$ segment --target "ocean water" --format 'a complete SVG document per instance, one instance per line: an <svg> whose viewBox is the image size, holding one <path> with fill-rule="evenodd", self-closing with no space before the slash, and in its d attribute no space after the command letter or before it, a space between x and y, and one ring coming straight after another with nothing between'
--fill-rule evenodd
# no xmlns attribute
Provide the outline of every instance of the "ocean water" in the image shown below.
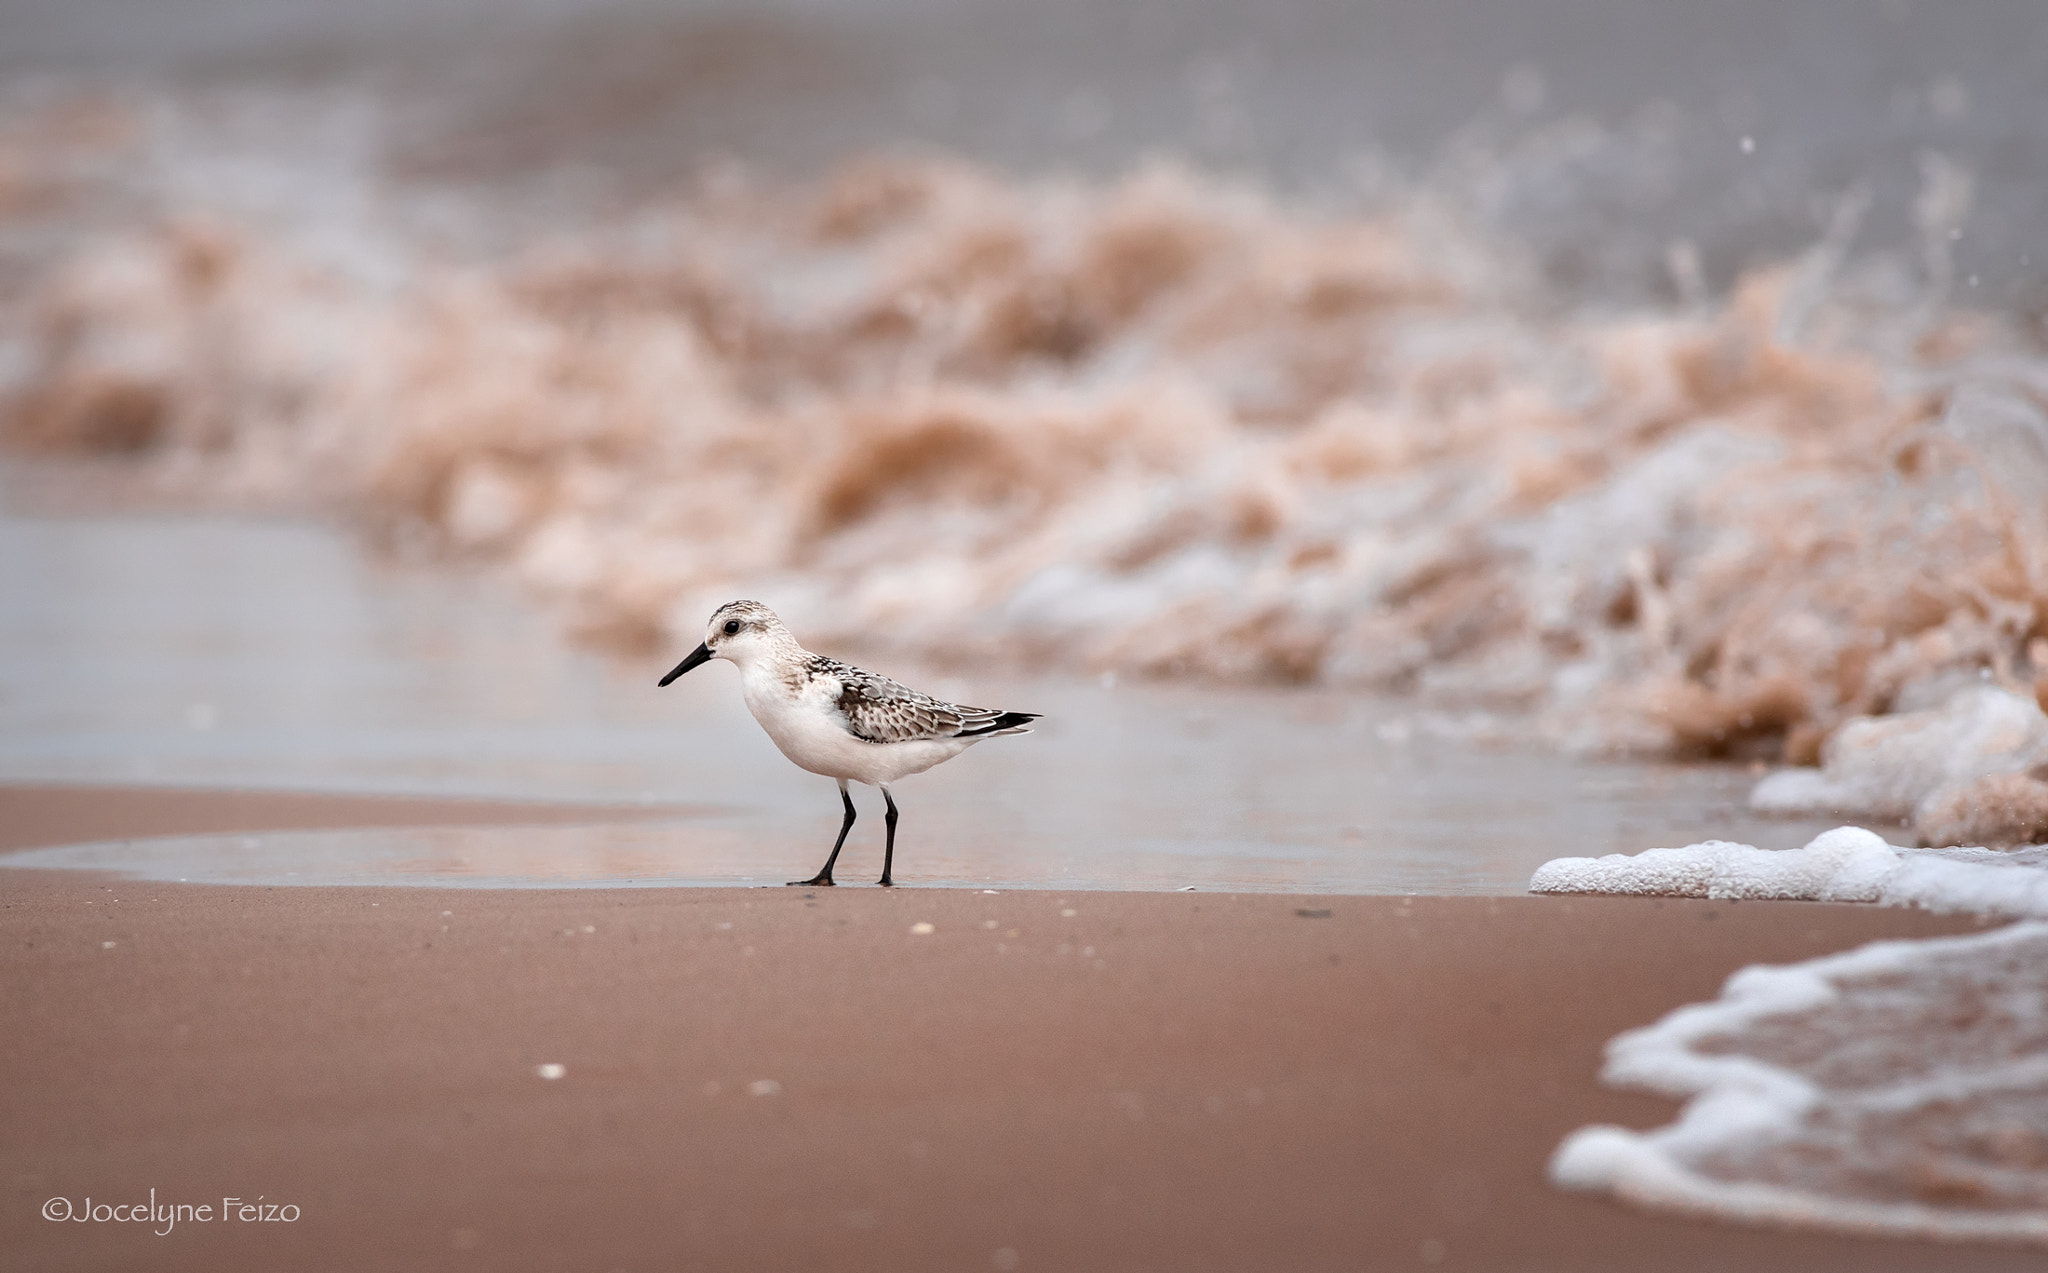
<svg viewBox="0 0 2048 1273"><path fill-rule="evenodd" d="M12 854L10 863L112 869L152 878L223 882L484 885L777 884L813 873L841 818L833 784L789 766L743 709L732 669L720 663L658 690L675 651L623 658L576 647L505 582L377 559L332 525L302 519L143 508L122 515L55 513L44 502L58 475L10 466L0 527L0 781L133 783L654 802L704 810L684 820L567 828L333 832L147 840ZM1564 847L1595 854L1686 840L1710 824L1790 847L1824 824L1742 814L1749 773L1726 766L1576 759L1508 738L1484 715L1443 713L1353 690L1239 688L922 667L892 660L880 667L937 693L1045 713L1033 734L991 741L902 786L898 876L905 884L1500 894L1521 892L1533 867ZM863 814L840 865L850 883L880 873L880 801L858 789Z"/></svg>
<svg viewBox="0 0 2048 1273"><path fill-rule="evenodd" d="M1229 8L610 7L577 17L474 2L404 13L194 8L169 43L108 34L70 9L23 7L5 120L0 365L8 437L29 450L145 456L164 485L221 499L324 509L388 543L513 575L581 638L635 652L674 642L731 595L757 595L819 638L953 665L1403 693L1442 711L1486 711L1565 751L1813 763L1856 720L1932 707L1982 677L2019 698L2048 694L2048 388L2030 237L2044 188L2038 27L2024 5L1722 7L1710 18L1595 5L1282 8L1253 21ZM1964 809L1925 825L2025 839Z"/></svg>

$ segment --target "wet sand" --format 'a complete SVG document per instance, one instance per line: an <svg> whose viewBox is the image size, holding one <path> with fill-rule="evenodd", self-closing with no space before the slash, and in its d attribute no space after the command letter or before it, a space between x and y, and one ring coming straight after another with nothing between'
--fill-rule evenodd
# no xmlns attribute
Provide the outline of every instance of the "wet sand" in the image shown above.
<svg viewBox="0 0 2048 1273"><path fill-rule="evenodd" d="M518 801L312 792L52 784L0 784L0 852L50 845L170 835L349 828L584 824L682 816L702 810L674 803L633 805L558 801Z"/></svg>
<svg viewBox="0 0 2048 1273"><path fill-rule="evenodd" d="M1305 896L906 889L446 890L179 886L72 872L0 872L5 1097L0 1250L28 1268L916 1269L1715 1268L2035 1268L2039 1253L1993 1247L1943 1248L1736 1229L1658 1217L1550 1189L1541 1168L1561 1135L1590 1120L1645 1126L1666 1120L1670 1102L1600 1089L1594 1077L1606 1038L1712 992L1742 963L1794 959L1882 937L1968 931L1971 920L1850 906L1603 899ZM146 1201L213 1205L208 1224L52 1223L38 1217L45 1200ZM217 794L211 823L164 796L161 829L227 829L220 816L278 817ZM299 1208L297 1222L222 1222L224 1196ZM101 834L129 795L73 807L79 834Z"/></svg>

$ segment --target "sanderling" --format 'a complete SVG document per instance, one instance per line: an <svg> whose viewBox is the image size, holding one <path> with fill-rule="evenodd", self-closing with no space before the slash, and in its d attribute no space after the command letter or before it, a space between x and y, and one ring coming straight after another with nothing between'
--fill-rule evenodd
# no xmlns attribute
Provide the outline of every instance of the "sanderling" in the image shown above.
<svg viewBox="0 0 2048 1273"><path fill-rule="evenodd" d="M931 768L987 737L1023 733L1038 714L968 707L939 700L871 672L806 651L771 610L758 602L741 600L722 605L710 619L704 641L658 683L663 686L711 659L724 658L739 666L745 705L787 758L805 770L837 779L844 807L844 821L826 864L814 878L789 883L806 886L833 886L832 870L857 815L847 787L850 780L878 786L886 798L886 844L881 886L892 886L893 845L898 815L888 784Z"/></svg>

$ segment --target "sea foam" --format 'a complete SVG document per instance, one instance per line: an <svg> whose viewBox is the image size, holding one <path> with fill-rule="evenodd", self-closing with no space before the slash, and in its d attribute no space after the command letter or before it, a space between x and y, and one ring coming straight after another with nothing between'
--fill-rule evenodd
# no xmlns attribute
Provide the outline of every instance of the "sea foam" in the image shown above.
<svg viewBox="0 0 2048 1273"><path fill-rule="evenodd" d="M1722 841L1591 858L1558 858L1537 869L1529 885L1532 892L1667 896L1730 900L1761 899L1880 903L2006 917L2048 917L2048 846L2001 852L1982 848L1915 849L1892 846L1871 830L1842 826L1795 850L1769 850Z"/></svg>
<svg viewBox="0 0 2048 1273"><path fill-rule="evenodd" d="M1911 822L1923 844L2015 843L2048 836L2048 719L2033 698L1986 683L1964 687L1938 706L1881 717L1861 717L1846 722L1826 741L1820 769L1788 769L1768 776L1752 791L1751 807L1768 813L1848 813Z"/></svg>
<svg viewBox="0 0 2048 1273"><path fill-rule="evenodd" d="M1779 967L1750 966L1730 977L1717 1001L1681 1008L1654 1025L1619 1036L1608 1045L1603 1081L1687 1100L1676 1122L1647 1132L1593 1125L1569 1135L1550 1160L1550 1177L1560 1187L1612 1194L1633 1203L1740 1222L1817 1228L1862 1235L2048 1243L2048 922L2048 850L1916 850L1893 847L1868 830L1842 827L1795 851L1773 852L1719 842L1594 859L1563 859L1544 865L1531 883L1536 891L1881 902L2031 919L1988 933L1949 939L1879 942L1854 951Z"/></svg>

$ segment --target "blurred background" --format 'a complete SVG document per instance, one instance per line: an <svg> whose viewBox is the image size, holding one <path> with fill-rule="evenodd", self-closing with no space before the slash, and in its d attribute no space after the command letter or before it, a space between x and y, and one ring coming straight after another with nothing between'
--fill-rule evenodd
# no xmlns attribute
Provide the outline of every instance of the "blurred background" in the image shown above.
<svg viewBox="0 0 2048 1273"><path fill-rule="evenodd" d="M343 4L321 0L6 0L0 58L19 99L89 82L174 98L237 97L306 150L343 140L304 132L316 102L379 114L355 139L384 177L552 181L641 194L698 176L707 162L733 160L787 176L812 176L857 153L903 148L965 157L1010 174L1114 178L1150 156L1175 155L1211 171L1246 175L1290 196L1341 199L1381 184L1422 178L1453 189L1573 290L1670 297L1669 245L1689 241L1710 287L1725 288L1742 269L1810 247L1846 190L1870 191L1865 247L1908 243L1931 154L1969 174L1969 233L1953 247L1955 269L1978 276L1970 302L2005 308L2041 306L2043 269L2027 242L2044 218L2044 32L2038 8L2022 0L1804 0L1693 5L1582 0L1386 0L1260 4L969 0L440 0Z"/></svg>
<svg viewBox="0 0 2048 1273"><path fill-rule="evenodd" d="M1536 792L1626 771L1631 811L1549 826L1485 878L1504 888L1534 858L1741 818L1747 771L1670 769L1702 760L1831 768L1760 800L1770 813L1866 815L1936 841L2048 836L2048 358L2048 24L2028 0L1657 3L1580 0L762 2L0 0L0 431L6 439L6 747L14 775L425 782L448 737L335 752L332 710L303 709L304 763L249 736L229 764L192 759L227 736L226 693L183 691L258 649L296 652L242 689L257 716L356 665L451 698L379 720L486 719L499 685L605 683L690 646L711 607L740 594L772 603L815 648L1058 697L1084 720L1120 685L1158 694L1156 731L1225 693L1283 737L1302 701L1357 705L1362 750L1325 752L1332 793L1419 738L1522 750ZM533 709L530 760L621 733L603 692L563 691ZM698 794L646 776L644 758L609 758L562 789ZM1357 807L1335 796L1299 835L1339 854ZM1659 822L1652 771L1704 783ZM1904 761L1858 724L1875 715L1922 739ZM303 622L315 596L357 596L354 621ZM1241 792L1214 818L1251 825L1276 795ZM519 766L465 770L467 790L531 780ZM1631 757L1643 769L1591 770L1580 756Z"/></svg>

